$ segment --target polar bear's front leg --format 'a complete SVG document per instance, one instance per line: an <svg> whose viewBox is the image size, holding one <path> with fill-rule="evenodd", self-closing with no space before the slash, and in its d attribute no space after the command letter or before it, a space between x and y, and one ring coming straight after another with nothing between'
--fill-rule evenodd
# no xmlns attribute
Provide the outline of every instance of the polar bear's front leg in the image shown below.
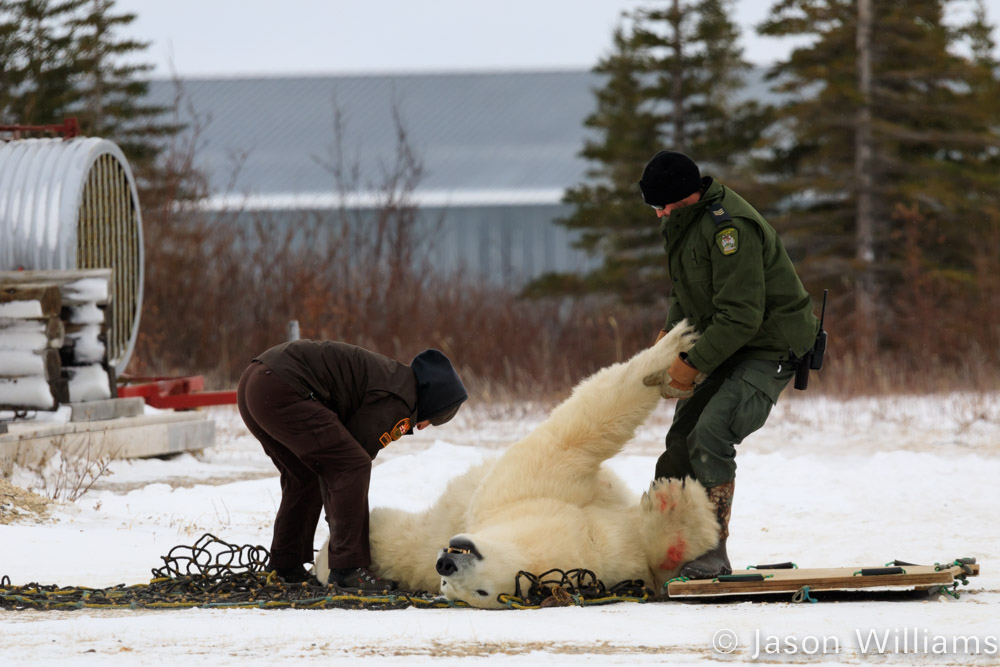
<svg viewBox="0 0 1000 667"><path fill-rule="evenodd" d="M695 339L694 328L681 323L655 345L640 352L627 361L604 368L579 384L568 399L556 408L545 422L505 452L477 492L469 516L477 520L496 510L523 498L555 495L571 503L585 504L594 498L593 488L601 463L618 453L635 434L636 429L648 418L661 399L658 386L644 386L643 377L667 368L677 355L693 346Z"/></svg>
<svg viewBox="0 0 1000 667"><path fill-rule="evenodd" d="M643 350L627 361L603 369L582 382L568 399L553 411L549 419L538 429L545 432L546 440L555 449L572 450L574 462L586 467L593 467L618 453L650 415L661 399L658 387L648 387L643 384L644 377L667 368L679 353L691 349L696 339L695 328L682 321L653 346Z"/></svg>
<svg viewBox="0 0 1000 667"><path fill-rule="evenodd" d="M649 490L641 497L639 505L641 540L657 591L667 581L678 574L683 565L714 547L718 539L718 525L713 507L704 488L696 481L689 477L684 480L661 478L651 483Z"/></svg>

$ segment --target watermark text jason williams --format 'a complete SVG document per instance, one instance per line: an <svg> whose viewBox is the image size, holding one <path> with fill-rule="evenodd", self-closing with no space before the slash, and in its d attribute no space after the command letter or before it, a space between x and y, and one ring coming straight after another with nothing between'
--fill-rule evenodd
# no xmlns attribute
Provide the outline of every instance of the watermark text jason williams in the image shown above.
<svg viewBox="0 0 1000 667"><path fill-rule="evenodd" d="M903 627L899 628L857 628L845 635L797 634L770 634L759 629L753 630L749 636L742 638L733 630L721 629L715 632L712 638L712 650L718 654L745 653L752 660L791 655L806 656L832 656L845 653L867 655L967 655L1000 656L1000 638L995 635L949 634L918 627Z"/></svg>

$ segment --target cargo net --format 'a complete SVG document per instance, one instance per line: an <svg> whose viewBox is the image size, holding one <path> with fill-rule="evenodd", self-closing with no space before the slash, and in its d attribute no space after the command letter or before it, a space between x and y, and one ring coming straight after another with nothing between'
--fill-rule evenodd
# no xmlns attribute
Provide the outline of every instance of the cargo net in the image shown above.
<svg viewBox="0 0 1000 667"><path fill-rule="evenodd" d="M586 606L628 601L633 602L646 602L654 599L655 592L645 587L643 580L626 580L608 588L598 579L593 571L585 569L574 569L565 571L558 569L551 569L539 575L521 571L515 577L515 595L498 595L498 600L510 608L524 609L557 606Z"/></svg>
<svg viewBox="0 0 1000 667"><path fill-rule="evenodd" d="M122 584L108 588L66 587L33 583L13 587L8 576L0 577L0 610L27 610L211 608L289 608L396 609L410 607L443 608L468 606L464 602L454 601L422 591L391 591L384 594L356 594L319 582L314 578L302 583L287 583L266 570L268 551L263 546L230 544L207 532L192 545L175 545L163 559L164 566L152 569L153 578L149 583L129 586ZM590 570L575 569L566 571L552 569L538 576L521 570L516 576L515 595L502 595L497 599L509 608L524 609L557 606L605 604L626 601L643 602L653 597L653 592L643 586L643 581L626 581L607 589Z"/></svg>

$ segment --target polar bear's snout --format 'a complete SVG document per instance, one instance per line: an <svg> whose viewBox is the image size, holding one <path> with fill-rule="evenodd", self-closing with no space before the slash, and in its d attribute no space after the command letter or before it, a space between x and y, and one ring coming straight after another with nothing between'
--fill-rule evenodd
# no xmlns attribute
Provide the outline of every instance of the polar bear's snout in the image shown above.
<svg viewBox="0 0 1000 667"><path fill-rule="evenodd" d="M482 556L472 541L462 536L456 536L449 541L449 546L442 550L436 564L436 572L443 576L449 576L458 571L463 564L473 560L482 560Z"/></svg>

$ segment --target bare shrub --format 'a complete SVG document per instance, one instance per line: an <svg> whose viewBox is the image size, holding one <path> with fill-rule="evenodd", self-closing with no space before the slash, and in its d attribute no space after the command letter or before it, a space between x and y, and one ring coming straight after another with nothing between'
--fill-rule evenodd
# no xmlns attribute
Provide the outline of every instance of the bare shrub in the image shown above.
<svg viewBox="0 0 1000 667"><path fill-rule="evenodd" d="M344 340L405 361L427 347L437 347L453 358L478 395L540 397L570 386L583 376L648 344L659 327L658 316L650 317L599 297L569 300L521 300L514 293L463 272L441 275L429 258L441 221L420 221L411 197L424 169L410 145L399 114L395 114L396 149L377 183L360 183L358 168L345 159L343 118L335 108L333 119L333 144L321 164L330 173L342 203L332 210L301 211L290 221L265 211L206 211L182 193L196 191L202 181L192 174L197 150L197 123L188 138L171 146L160 204L144 214L147 237L147 274L143 316L130 372L139 375L204 374L214 386L231 386L254 355L285 339L287 321L298 319L303 337ZM348 206L349 192L372 191L378 201L371 209Z"/></svg>
<svg viewBox="0 0 1000 667"><path fill-rule="evenodd" d="M456 362L477 400L556 399L583 377L650 344L665 319L666 306L640 307L597 296L530 300L461 271L444 276L429 259L441 224L420 219L412 196L424 169L408 138L398 111L394 114L396 145L377 183L362 183L357 164L346 157L344 118L334 106L329 154L316 159L329 173L340 204L328 210L300 210L292 220L264 210L208 210L197 204L207 188L196 167L200 121L170 145L158 185L143 202L146 240L146 291L136 350L129 371L138 375L205 375L210 387L231 387L252 357L285 339L287 322L298 319L303 337L342 340L406 361L427 346L441 349ZM1000 228L993 220L966 276L934 271L923 259L922 249L933 232L915 211L897 211L900 224L907 226L903 288L884 305L886 344L877 354L867 353L855 334L860 327L849 294L832 286L827 322L830 335L826 369L811 376L810 391L837 395L870 395L897 391L924 392L1000 388L1000 275L996 271L995 249L1000 246ZM376 204L367 208L350 205L349 195L361 191L374 193ZM234 173L241 159L234 155Z"/></svg>
<svg viewBox="0 0 1000 667"><path fill-rule="evenodd" d="M30 480L24 487L30 491L52 500L74 502L90 491L98 480L114 473L110 469L111 461L115 458L113 453L104 452L93 446L89 435L86 442L72 453L63 451L66 445L65 435L53 440L53 455L43 457L38 463L26 468L22 471Z"/></svg>

